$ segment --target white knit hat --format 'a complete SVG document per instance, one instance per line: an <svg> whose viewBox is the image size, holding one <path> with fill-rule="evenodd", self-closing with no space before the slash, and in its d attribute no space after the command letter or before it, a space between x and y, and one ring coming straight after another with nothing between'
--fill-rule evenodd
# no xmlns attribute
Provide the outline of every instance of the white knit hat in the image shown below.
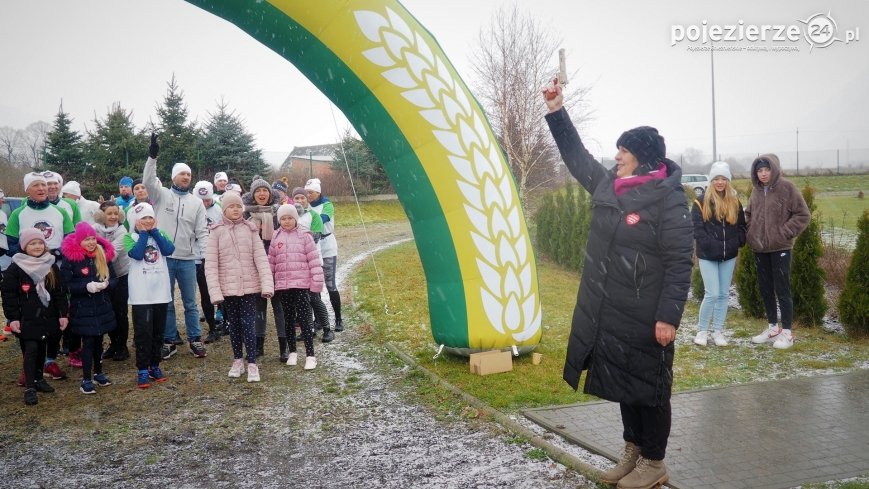
<svg viewBox="0 0 869 489"><path fill-rule="evenodd" d="M321 194L321 184L320 179L316 178L312 178L307 181L304 187L306 191L307 190L313 191Z"/></svg>
<svg viewBox="0 0 869 489"><path fill-rule="evenodd" d="M46 181L46 183L50 183L55 182L62 186L64 183L62 176L59 173L50 171L44 171L43 175Z"/></svg>
<svg viewBox="0 0 869 489"><path fill-rule="evenodd" d="M174 164L172 169L171 176L173 180L178 174L185 171L192 174L191 168L185 163L180 162Z"/></svg>
<svg viewBox="0 0 869 489"><path fill-rule="evenodd" d="M217 172L214 177L214 183L216 183L220 181L224 181L228 182L229 180L227 175L226 172Z"/></svg>
<svg viewBox="0 0 869 489"><path fill-rule="evenodd" d="M732 180L732 175L728 163L721 161L712 163L708 177L710 181L719 176L723 176L728 180Z"/></svg>
<svg viewBox="0 0 869 489"><path fill-rule="evenodd" d="M194 190L194 195L199 198L203 200L212 200L214 196L213 191L213 186L211 182L205 181L200 181L195 184Z"/></svg>
<svg viewBox="0 0 869 489"><path fill-rule="evenodd" d="M139 219L146 217L155 217L154 209L148 202L144 202L142 203L138 203L131 207L128 213L129 215L129 219L135 227L135 225Z"/></svg>
<svg viewBox="0 0 869 489"><path fill-rule="evenodd" d="M31 184L39 182L46 184L47 182L42 172L32 172L24 175L24 184L25 192Z"/></svg>
<svg viewBox="0 0 869 489"><path fill-rule="evenodd" d="M82 194L80 184L76 181L69 181L62 187L61 192L70 194L74 195L78 197L82 197Z"/></svg>
<svg viewBox="0 0 869 489"><path fill-rule="evenodd" d="M279 222L281 218L286 215L290 215L294 220L298 221L299 217L298 212L294 204L282 204L277 211L277 218Z"/></svg>

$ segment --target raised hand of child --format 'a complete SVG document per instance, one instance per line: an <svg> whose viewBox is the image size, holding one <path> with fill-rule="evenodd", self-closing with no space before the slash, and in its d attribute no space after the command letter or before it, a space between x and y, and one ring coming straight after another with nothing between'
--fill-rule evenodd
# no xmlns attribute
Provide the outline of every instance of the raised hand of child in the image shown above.
<svg viewBox="0 0 869 489"><path fill-rule="evenodd" d="M20 325L20 321L15 320L17 321L11 321L9 324L11 330L15 333L19 333L21 332Z"/></svg>

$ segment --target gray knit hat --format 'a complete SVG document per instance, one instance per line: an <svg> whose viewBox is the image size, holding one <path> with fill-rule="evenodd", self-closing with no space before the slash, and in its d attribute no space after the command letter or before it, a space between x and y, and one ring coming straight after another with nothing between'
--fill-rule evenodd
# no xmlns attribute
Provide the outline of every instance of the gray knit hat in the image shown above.
<svg viewBox="0 0 869 489"><path fill-rule="evenodd" d="M266 180L261 177L257 175L254 178L251 184L250 190L250 194L253 195L257 189L263 187L267 188L271 191L271 186Z"/></svg>

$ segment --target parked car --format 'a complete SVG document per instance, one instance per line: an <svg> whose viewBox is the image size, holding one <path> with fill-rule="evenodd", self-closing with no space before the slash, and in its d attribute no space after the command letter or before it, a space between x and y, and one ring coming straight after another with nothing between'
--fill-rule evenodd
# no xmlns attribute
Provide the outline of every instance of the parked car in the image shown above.
<svg viewBox="0 0 869 489"><path fill-rule="evenodd" d="M708 175L700 174L682 174L681 181L682 185L687 187L693 191L698 198L703 195L709 184Z"/></svg>

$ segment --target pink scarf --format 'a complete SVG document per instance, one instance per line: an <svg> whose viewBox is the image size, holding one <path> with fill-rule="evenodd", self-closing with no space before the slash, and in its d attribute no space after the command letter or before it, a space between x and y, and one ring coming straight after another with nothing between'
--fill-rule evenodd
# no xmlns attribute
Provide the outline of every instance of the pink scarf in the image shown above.
<svg viewBox="0 0 869 489"><path fill-rule="evenodd" d="M614 189L617 196L621 196L622 195L631 189L638 187L652 180L663 180L668 176L667 172L667 168L664 163L660 163L657 170L652 171L642 175L634 175L614 180Z"/></svg>
<svg viewBox="0 0 869 489"><path fill-rule="evenodd" d="M37 294L44 307L48 307L50 300L50 295L45 286L45 278L50 271L52 266L55 262L55 257L50 253L45 253L37 258L23 253L18 253L13 256L12 261L23 271L29 276L36 286Z"/></svg>

